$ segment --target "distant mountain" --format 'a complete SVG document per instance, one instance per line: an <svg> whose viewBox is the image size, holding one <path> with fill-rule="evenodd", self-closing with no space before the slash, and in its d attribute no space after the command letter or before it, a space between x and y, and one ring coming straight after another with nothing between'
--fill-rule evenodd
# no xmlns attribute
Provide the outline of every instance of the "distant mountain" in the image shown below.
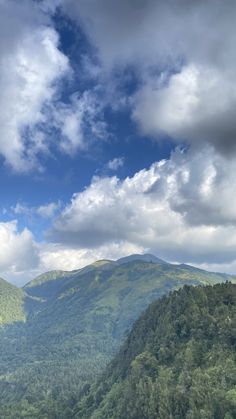
<svg viewBox="0 0 236 419"><path fill-rule="evenodd" d="M18 321L24 321L26 317L26 313L24 311L24 292L13 285L10 284L1 278L0 279L0 327L4 325L12 323Z"/></svg>
<svg viewBox="0 0 236 419"><path fill-rule="evenodd" d="M55 271L50 271L42 274L38 276L34 279L32 280L23 287L25 289L34 287L39 286L45 283L45 282L52 281L63 278L64 276L68 275L68 272L60 270L53 270Z"/></svg>
<svg viewBox="0 0 236 419"><path fill-rule="evenodd" d="M151 254L135 254L125 257L121 258L116 261L110 260L99 260L81 269L76 270L71 272L59 270L51 271L40 275L25 285L24 289L29 295L40 296L47 294L47 296L54 294L53 290L59 290L62 285L68 284L68 280L72 277L76 277L80 276L97 268L101 268L103 270L109 270L117 265L119 265L137 261L162 264L168 264L164 261Z"/></svg>
<svg viewBox="0 0 236 419"><path fill-rule="evenodd" d="M68 400L73 396L75 400L85 383L90 383L101 372L117 350L135 321L150 303L172 290L178 289L184 285L214 284L228 280L236 281L235 277L190 268L186 266L172 265L151 255L132 255L117 261L99 261L82 269L69 272L59 271L52 271L38 277L25 286L22 290L15 290L22 297L19 304L21 315L18 320L26 318L26 322L14 322L0 330L0 397L6 413L8 404L10 408L9 418L14 417L11 413L12 405L17 409L17 414L20 419L21 403L28 401L31 407L42 406L45 400L49 400L54 412L57 400ZM39 418L39 410L35 416L29 416Z"/></svg>
<svg viewBox="0 0 236 419"><path fill-rule="evenodd" d="M73 272L69 272L58 270L47 272L38 276L23 287L24 292L26 297L28 296L42 298L51 299L58 294L59 291L62 284L66 284L71 275L73 275Z"/></svg>
<svg viewBox="0 0 236 419"><path fill-rule="evenodd" d="M236 285L228 283L210 287L190 287L186 286L181 290L174 292L151 305L135 324L125 343L100 380L90 389L76 408L73 417L79 419L154 419L158 418L163 419L171 418L176 419L199 419L203 418L226 419L236 418L236 311Z"/></svg>
<svg viewBox="0 0 236 419"><path fill-rule="evenodd" d="M132 255L118 259L117 263L120 264L136 261L141 261L145 262L162 264L166 264L168 263L161 259L151 254L135 254L133 255Z"/></svg>

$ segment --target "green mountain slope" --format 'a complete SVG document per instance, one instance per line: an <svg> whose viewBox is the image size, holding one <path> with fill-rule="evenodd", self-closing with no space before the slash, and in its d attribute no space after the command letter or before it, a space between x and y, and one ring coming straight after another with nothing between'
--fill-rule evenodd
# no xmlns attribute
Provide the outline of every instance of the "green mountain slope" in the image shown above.
<svg viewBox="0 0 236 419"><path fill-rule="evenodd" d="M209 287L185 287L181 290L174 292L151 305L135 324L125 343L98 383L91 388L89 393L84 397L75 410L75 418L84 419L165 419L169 418L178 419L232 419L236 417L236 285L228 283Z"/></svg>
<svg viewBox="0 0 236 419"><path fill-rule="evenodd" d="M0 326L6 325L16 321L25 321L24 302L24 292L16 287L10 284L4 280L0 278Z"/></svg>
<svg viewBox="0 0 236 419"><path fill-rule="evenodd" d="M235 277L211 273L184 265L171 265L151 255L134 255L117 261L99 261L82 269L70 272L54 271L40 276L24 287L24 305L28 321L10 325L0 331L0 391L2 404L6 413L7 406L17 406L19 418L19 403L26 402L34 406L42 406L47 399L47 406L53 406L51 410L56 411L57 399L66 404L72 397L71 406L77 400L78 394L86 383L90 384L104 368L117 350L135 321L150 303L172 290L178 289L184 285L214 284L229 279L235 282ZM60 417L58 412L56 418Z"/></svg>
<svg viewBox="0 0 236 419"><path fill-rule="evenodd" d="M126 332L148 304L173 289L177 289L183 285L213 284L225 280L225 276L210 273L193 268L172 265L158 261L157 263L144 261L137 256L130 261L123 261L93 264L78 271L56 275L48 273L42 283L40 277L24 289L31 298L25 301L30 303L29 314L28 331L32 340L47 348L48 357L56 352L60 344L67 350L73 346L73 351L79 353L81 358L88 360L95 366L104 365L118 347ZM32 301L32 297L38 299Z"/></svg>

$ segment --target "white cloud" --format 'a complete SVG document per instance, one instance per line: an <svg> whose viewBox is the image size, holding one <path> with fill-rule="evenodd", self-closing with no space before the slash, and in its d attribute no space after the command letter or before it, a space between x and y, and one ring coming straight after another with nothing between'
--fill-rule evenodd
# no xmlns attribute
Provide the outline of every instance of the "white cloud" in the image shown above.
<svg viewBox="0 0 236 419"><path fill-rule="evenodd" d="M67 105L60 103L52 110L55 126L61 131L61 137L60 146L61 150L68 154L72 155L79 149L88 149L94 141L101 140L105 140L107 137L107 128L103 118L103 106L96 95L93 91L86 91L81 95L73 94L69 105Z"/></svg>
<svg viewBox="0 0 236 419"><path fill-rule="evenodd" d="M125 0L118 1L114 0L64 0L64 10L71 18L77 20L82 25L91 41L96 47L105 74L120 71L130 65L137 74L139 79L138 92L131 101L135 118L145 133L151 134L158 139L164 133L179 141L186 141L191 143L208 142L225 154L235 150L236 125L234 116L236 107L236 75L235 71L236 61L236 34L235 29L236 3L232 0L226 3L207 0L203 2L183 0L158 1L152 0L143 1ZM113 93L111 100L113 106L116 99ZM112 90L109 83L108 89Z"/></svg>
<svg viewBox="0 0 236 419"><path fill-rule="evenodd" d="M234 156L230 159L221 156L210 148L204 148L198 152L191 150L185 154L181 154L181 158L173 156L175 167L175 185L170 194L169 200L171 209L181 214L189 225L205 225L218 227L222 227L226 226L230 228L236 226L236 197L235 193L236 191L235 168L236 160Z"/></svg>
<svg viewBox="0 0 236 419"><path fill-rule="evenodd" d="M130 243L122 242L101 246L96 249L79 249L58 244L48 243L36 242L31 232L27 229L19 231L16 219L15 220L11 222L0 222L0 244L1 248L0 261L0 276L9 281L19 286L23 285L38 275L44 272L56 269L67 270L79 269L97 260L104 259L111 259L115 260L128 254L145 252L144 248Z"/></svg>
<svg viewBox="0 0 236 419"><path fill-rule="evenodd" d="M0 245L1 249L0 256L0 271L3 272L7 271L9 274L13 275L20 272L24 272L32 269L38 266L39 260L38 255L37 248L32 235L28 229L24 229L23 231L18 231L17 221L15 220L10 222L0 222Z"/></svg>
<svg viewBox="0 0 236 419"><path fill-rule="evenodd" d="M42 217L45 218L52 218L59 209L60 207L60 203L58 202L52 202L47 204L39 206L40 207L36 208L36 213Z"/></svg>
<svg viewBox="0 0 236 419"><path fill-rule="evenodd" d="M119 157L115 158L111 160L107 163L107 168L112 171L116 171L123 166L125 161L124 157Z"/></svg>
<svg viewBox="0 0 236 419"><path fill-rule="evenodd" d="M114 243L127 243L147 249L168 260L193 263L229 263L235 259L236 249L236 201L232 192L236 187L234 176L235 159L229 162L224 158L213 152L212 148L207 148L194 153L190 151L184 153L180 149L173 153L171 159L156 163L147 170L142 170L133 177L120 181L117 177L105 178L95 178L89 187L84 191L74 195L71 202L54 223L50 236L54 241L73 248L86 249L96 249Z"/></svg>
<svg viewBox="0 0 236 419"><path fill-rule="evenodd" d="M0 104L1 108L0 123L0 152L8 163L17 171L27 171L36 164L37 155L43 152L47 152L49 140L45 136L42 126L48 122L46 108L52 103L60 80L69 70L68 60L58 49L59 40L56 32L49 24L47 19L34 3L24 0L20 3L12 0L6 1L2 0L0 6L1 10L0 19L0 38L5 40L0 43L0 85L1 93Z"/></svg>
<svg viewBox="0 0 236 419"><path fill-rule="evenodd" d="M19 232L16 222L0 224L0 239L3 250L0 260L0 269L14 276L53 268L70 269L80 267L98 258L116 258L130 253L148 250L168 260L192 263L218 270L234 270L236 265L236 204L235 157L225 158L235 147L236 72L236 34L235 27L236 3L232 0L227 2L175 0L166 1L66 0L45 0L41 5L27 1L0 0L0 86L1 90L0 141L0 153L8 164L18 171L28 170L38 164L37 155L50 152L54 129L58 132L57 147L67 154L73 154L80 148L86 148L93 140L106 138L107 134L102 112L103 104L99 102L99 90L73 95L69 104L58 102L61 80L71 72L68 60L60 51L58 35L42 9L53 12L57 6L64 4L64 9L84 27L91 42L96 46L102 70L85 56L84 66L97 82L101 76L107 83L113 109L117 107L114 85L109 83L114 74L119 74L130 65L138 75L137 93L130 99L126 97L119 103L131 104L134 118L145 132L158 138L164 133L178 141L184 140L193 146L187 152L175 151L169 160L162 161L122 181L116 177L95 178L87 189L75 195L54 223L49 236L55 243L36 243L28 229ZM55 202L36 208L31 208L19 203L15 208L15 214L55 216ZM107 164L114 171L121 163L118 158ZM211 143L208 148L202 143Z"/></svg>
<svg viewBox="0 0 236 419"><path fill-rule="evenodd" d="M53 223L47 243L36 243L29 230L18 231L16 222L0 223L0 240L1 244L0 269L6 277L15 281L24 274L26 280L41 272L52 269L77 269L98 259L116 259L122 256L133 253L151 252L169 261L191 263L212 270L234 272L236 264L236 201L235 158L228 160L208 147L197 151L176 149L169 160L163 160L154 164L148 169L141 170L132 177L120 181L116 176L103 178L96 177L84 191L76 194ZM54 213L55 205L41 206L40 212L48 216ZM16 206L16 211L20 216L25 210L25 206ZM40 209L35 207L34 212Z"/></svg>
<svg viewBox="0 0 236 419"><path fill-rule="evenodd" d="M61 207L61 203L59 201L57 202L52 202L41 205L37 207L35 206L31 206L24 203L17 202L15 206L12 206L8 212L13 214L17 216L21 215L25 216L29 219L35 217L35 216L39 216L43 218L52 218Z"/></svg>
<svg viewBox="0 0 236 419"><path fill-rule="evenodd" d="M183 68L180 72L171 76L167 82L154 86L147 84L136 94L133 116L140 124L144 132L153 135L167 133L170 137L180 141L184 140L190 143L199 144L209 141L220 150L227 152L232 151L236 146L235 140L236 128L235 116L236 102L236 98L235 75L231 75L231 71L223 73L213 68L205 67L198 67L195 65L189 65Z"/></svg>
<svg viewBox="0 0 236 419"><path fill-rule="evenodd" d="M69 270L78 269L83 267L97 260L108 259L115 260L124 256L131 254L144 252L144 248L133 244L124 242L125 243L119 242L121 243L112 243L111 245L107 245L94 249L80 249L72 248L56 244L49 244L42 246L40 254L41 258L41 266L40 264L41 271L46 271L56 269Z"/></svg>
<svg viewBox="0 0 236 419"><path fill-rule="evenodd" d="M16 205L11 207L10 210L11 211L15 214L18 215L25 215L29 217L32 215L32 208L23 203L17 202Z"/></svg>
<svg viewBox="0 0 236 419"><path fill-rule="evenodd" d="M20 2L13 0L1 0L0 5L0 85L1 92L0 103L1 108L0 121L0 153L7 164L17 172L26 172L33 169L42 170L41 161L42 155L51 155L52 150L58 148L63 153L73 155L80 149L87 149L94 141L108 138L102 111L103 106L96 91L86 91L82 94L75 93L64 103L60 95L62 84L66 78L72 80L74 76L68 59L60 50L60 44L59 35L53 26L53 22L49 19L48 12L57 6L57 2L52 3L48 2L38 3L27 0Z"/></svg>

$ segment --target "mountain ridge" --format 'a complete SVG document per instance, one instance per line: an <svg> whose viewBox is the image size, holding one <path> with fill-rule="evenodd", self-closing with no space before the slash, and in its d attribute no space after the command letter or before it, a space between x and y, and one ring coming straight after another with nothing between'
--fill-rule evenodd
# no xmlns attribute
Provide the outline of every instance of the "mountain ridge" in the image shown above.
<svg viewBox="0 0 236 419"><path fill-rule="evenodd" d="M40 308L40 301L44 303L55 300L57 298L63 298L67 295L72 295L79 287L79 282L87 275L101 275L108 277L117 269L122 266L126 266L127 270L136 264L151 264L151 270L156 268L158 276L165 276L168 271L173 272L173 278L181 276L187 280L198 280L199 274L203 278L208 277L208 280L215 282L230 280L234 281L236 276L222 273L210 272L185 264L171 264L151 254L135 254L124 257L117 260L109 260L105 259L96 261L90 264L78 269L70 271L54 270L43 273L39 275L24 285L23 287L19 288L3 279L5 285L4 288L18 296L17 308L16 313L13 317L13 321L21 321L26 319L28 315L32 314L34 303L37 305L37 313ZM3 312L5 306L2 302L2 312L0 316L7 318L0 323L7 324L11 323L11 316L5 316ZM197 279L193 275L198 275ZM1 291L1 282L0 284L0 293Z"/></svg>
<svg viewBox="0 0 236 419"><path fill-rule="evenodd" d="M55 411L58 400L71 398L71 394L79 393L85 384L90 384L105 367L117 351L133 324L149 304L171 291L177 290L185 285L211 285L228 280L236 282L236 277L196 270L173 264L151 261L149 254L147 262L144 255L131 255L131 259L118 263L114 261L96 263L75 271L53 271L37 277L22 290L16 289L24 295L23 304L25 319L20 318L0 330L0 392L4 409L11 403L20 410L20 403L30 399L32 406L43 404L45 399L49 400ZM40 417L38 412L34 418Z"/></svg>

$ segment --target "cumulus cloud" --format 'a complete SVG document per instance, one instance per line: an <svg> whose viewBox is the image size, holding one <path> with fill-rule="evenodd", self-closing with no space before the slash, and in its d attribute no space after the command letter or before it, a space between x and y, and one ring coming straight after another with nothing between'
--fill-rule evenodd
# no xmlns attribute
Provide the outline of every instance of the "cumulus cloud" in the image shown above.
<svg viewBox="0 0 236 419"><path fill-rule="evenodd" d="M198 144L210 141L217 149L226 153L236 150L236 125L235 118L236 100L235 75L225 71L223 74L213 68L205 67L198 67L195 65L190 65L182 68L180 72L171 76L166 84L159 83L159 86L151 86L147 84L137 93L133 115L134 119L136 119L145 133L153 135L166 133L172 138L180 142L184 140L189 143Z"/></svg>
<svg viewBox="0 0 236 419"><path fill-rule="evenodd" d="M231 0L226 3L212 0L202 1L174 0L164 1L104 0L64 0L64 10L84 28L91 41L96 47L102 64L106 71L118 71L129 66L136 69L140 81L138 91L132 101L134 117L144 132L160 138L163 132L178 141L185 141L195 144L207 141L223 153L228 153L235 150L235 140L236 128L234 115L236 107L236 75L235 71L236 59L236 52L235 48L236 36L235 30L236 4Z"/></svg>
<svg viewBox="0 0 236 419"><path fill-rule="evenodd" d="M0 85L1 93L0 104L1 108L0 123L0 152L6 163L17 172L26 172L32 169L43 169L40 165L42 155L50 155L56 146L61 152L73 155L80 149L86 149L92 141L106 137L106 126L102 113L102 105L94 91L86 91L82 94L75 93L64 102L61 94L63 82L67 79L72 80L74 76L67 56L61 52L59 35L55 29L49 15L59 4L47 2L40 3L27 0L18 1L14 0L0 0Z"/></svg>
<svg viewBox="0 0 236 419"><path fill-rule="evenodd" d="M28 229L24 229L23 231L19 231L16 220L9 222L0 222L0 244L1 248L0 257L0 268L1 272L7 271L8 273L13 274L30 270L38 266L39 260L37 249L35 242L31 233Z"/></svg>
<svg viewBox="0 0 236 419"><path fill-rule="evenodd" d="M57 269L68 270L79 269L97 260L105 259L116 260L122 257L131 254L142 253L146 250L143 247L129 243L123 242L113 243L111 245L107 245L101 246L95 249L84 249L72 248L57 244L52 244L52 243L42 246L40 253L41 259L41 263L40 267L42 271Z"/></svg>
<svg viewBox="0 0 236 419"><path fill-rule="evenodd" d="M101 139L107 136L106 127L102 114L103 103L92 91L81 95L74 94L66 104L59 101L61 80L71 72L69 60L60 50L58 34L48 16L58 7L83 27L93 45L97 50L103 70L103 79L108 72L119 74L120 70L131 66L139 76L137 91L127 103L131 105L134 120L138 123L144 133L159 138L165 133L177 141L185 141L195 145L206 141L224 153L234 151L236 130L234 112L236 105L235 72L236 56L235 47L236 37L234 27L236 11L235 1L225 3L208 0L204 2L183 0L153 1L79 0L47 0L40 2L1 0L0 37L4 42L0 41L0 69L1 81L0 153L8 164L18 171L27 171L39 164L37 157L49 152L55 133L57 137L56 146L68 154L73 154L79 149L87 148L91 138ZM116 108L115 98L112 93L112 108ZM109 83L108 90L114 92L114 87ZM95 73L97 78L99 71L97 63Z"/></svg>
<svg viewBox="0 0 236 419"><path fill-rule="evenodd" d="M13 0L6 1L2 0L0 4L1 9L0 22L0 38L5 41L0 42L0 82L1 96L0 103L1 107L0 124L0 152L7 162L17 171L26 171L35 165L37 155L43 152L47 152L48 144L41 126L46 123L47 116L46 107L51 103L56 92L59 81L69 70L69 64L67 58L58 50L59 38L55 30L49 25L49 21L34 3L24 0L20 3Z"/></svg>
<svg viewBox="0 0 236 419"><path fill-rule="evenodd" d="M174 173L175 171L173 187L170 192L169 200L171 209L176 212L180 213L188 224L197 226L202 225L220 227L229 227L229 229L236 226L236 201L235 196L236 189L235 170L236 158L228 159L223 157L216 153L210 148L204 148L203 150L196 152L190 150L188 153L182 153L180 159L178 153L173 155L172 160L175 164Z"/></svg>
<svg viewBox="0 0 236 419"><path fill-rule="evenodd" d="M116 176L103 178L94 178L90 186L82 192L74 195L71 202L57 219L54 224L49 236L54 241L72 247L96 249L114 242L126 242L147 249L168 260L197 263L229 262L235 260L236 244L236 202L232 190L236 189L234 175L235 159L229 162L209 148L197 152L176 150L170 159L161 161L152 165L150 169L141 170L132 177L121 181Z"/></svg>
<svg viewBox="0 0 236 419"><path fill-rule="evenodd" d="M236 203L235 158L229 160L215 152L213 148L207 147L199 151L177 149L168 160L163 160L154 164L150 168L139 171L134 176L121 180L117 176L107 177L95 177L90 185L83 191L74 195L71 201L54 221L46 242L37 243L28 229L22 231L18 230L16 221L0 224L0 237L2 251L0 261L0 270L7 273L6 277L16 280L23 271L27 279L37 273L52 269L76 269L102 258L115 259L131 253L151 252L169 261L191 263L207 269L234 272L236 264ZM42 216L51 216L55 209L53 205L48 204L35 209L40 211ZM16 212L19 216L28 209L23 206L16 206Z"/></svg>
<svg viewBox="0 0 236 419"><path fill-rule="evenodd" d="M79 148L84 149L96 138L101 139L107 136L106 125L102 116L104 104L99 97L101 86L109 91L113 110L125 103L131 106L133 119L138 123L143 133L159 138L166 134L177 141L192 144L186 152L179 147L169 159L158 162L122 181L117 177L95 177L89 187L73 196L71 201L56 218L48 235L49 243L36 243L29 230L19 231L16 221L9 223L0 223L0 238L3 250L0 260L0 269L13 275L55 268L68 269L76 268L100 258L115 258L131 253L150 251L167 260L194 263L211 269L236 270L236 218L235 143L236 126L234 114L236 107L236 36L235 27L236 3L232 0L225 2L210 0L203 1L173 0L164 1L146 0L46 0L39 2L0 0L0 85L1 89L0 142L0 153L8 164L17 171L29 170L38 164L37 157L44 153L50 153L50 146L56 132L58 149L72 156ZM67 57L60 51L59 38L47 13L54 13L58 7L81 25L98 53L95 60L85 56L83 64L90 77L103 84L96 89L71 96L66 103L60 102L60 87L63 79L72 73ZM136 92L130 97L114 94L117 79L129 65L137 76ZM54 202L36 208L21 204L16 205L14 212L16 216L36 214L45 217L54 217L57 210ZM117 170L123 162L118 158L108 163L109 170Z"/></svg>

